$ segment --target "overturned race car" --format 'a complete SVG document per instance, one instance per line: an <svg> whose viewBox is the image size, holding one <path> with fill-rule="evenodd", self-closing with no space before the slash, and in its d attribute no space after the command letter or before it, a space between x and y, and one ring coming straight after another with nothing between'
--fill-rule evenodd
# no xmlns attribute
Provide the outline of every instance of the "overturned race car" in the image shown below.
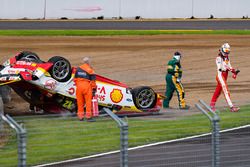
<svg viewBox="0 0 250 167"><path fill-rule="evenodd" d="M36 106L42 109L46 112L55 113L59 113L67 111L73 112L77 112L76 97L76 88L73 80L75 75L76 68L71 66L70 62L66 59L60 56L55 56L51 58L46 62L42 61L37 54L29 51L23 51L4 62L0 67L0 86L5 85L9 85L16 93L33 106ZM155 93L153 89L147 86L143 86L134 88L129 88L126 84L113 80L107 78L100 75L96 75L98 106L100 111L102 107L107 107L114 111L119 115L133 115L138 114L140 115L156 113L160 112L162 95Z"/></svg>

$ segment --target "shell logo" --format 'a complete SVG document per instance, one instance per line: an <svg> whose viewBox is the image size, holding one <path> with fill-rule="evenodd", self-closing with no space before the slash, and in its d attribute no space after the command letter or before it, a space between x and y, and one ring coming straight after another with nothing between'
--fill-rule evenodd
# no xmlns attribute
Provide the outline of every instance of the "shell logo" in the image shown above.
<svg viewBox="0 0 250 167"><path fill-rule="evenodd" d="M111 93L110 92L110 97L112 101L112 102L117 103L118 103L123 99L123 95L121 90L117 89L113 89Z"/></svg>

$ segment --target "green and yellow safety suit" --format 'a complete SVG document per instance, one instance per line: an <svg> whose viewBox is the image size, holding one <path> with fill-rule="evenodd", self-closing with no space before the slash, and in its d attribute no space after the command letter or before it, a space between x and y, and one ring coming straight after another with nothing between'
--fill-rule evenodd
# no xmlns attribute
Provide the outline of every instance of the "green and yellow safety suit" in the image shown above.
<svg viewBox="0 0 250 167"><path fill-rule="evenodd" d="M165 78L166 82L166 90L165 95L166 97L163 102L163 107L165 108L169 108L169 103L172 98L174 91L178 92L177 93L178 98L179 102L179 107L181 108L185 108L186 105L185 102L184 98L185 94L183 86L181 82L182 72L181 64L180 63L177 59L173 58L168 62L167 69L167 73Z"/></svg>

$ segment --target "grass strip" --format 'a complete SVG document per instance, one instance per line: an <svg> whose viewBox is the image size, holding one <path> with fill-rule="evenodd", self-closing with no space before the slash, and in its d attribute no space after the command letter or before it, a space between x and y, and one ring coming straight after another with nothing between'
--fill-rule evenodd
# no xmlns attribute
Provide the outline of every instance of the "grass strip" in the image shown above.
<svg viewBox="0 0 250 167"><path fill-rule="evenodd" d="M0 30L0 36L109 36L130 35L160 35L167 34L165 35L177 34L181 35L182 34L206 34L210 35L212 34L219 35L217 34L238 35L250 35L250 30Z"/></svg>
<svg viewBox="0 0 250 167"><path fill-rule="evenodd" d="M97 122L93 123L81 122L75 118L67 117L57 118L21 118L23 119L15 118L15 119L22 122L25 126L28 132L27 155L27 162L28 166L47 163L81 157L114 150L119 150L120 142L120 135L119 130L116 124L108 118L99 118ZM169 140L206 133L211 132L211 125L207 117L201 113L191 116L181 117L171 120L153 118L148 119L134 118L128 118L129 130L129 147ZM238 114L227 111L220 112L219 115L221 119L220 123L221 129L226 129L240 126L250 124L250 106L243 106ZM16 143L11 142L3 148L0 148L0 164L4 166L17 166L17 159L12 157L17 157Z"/></svg>

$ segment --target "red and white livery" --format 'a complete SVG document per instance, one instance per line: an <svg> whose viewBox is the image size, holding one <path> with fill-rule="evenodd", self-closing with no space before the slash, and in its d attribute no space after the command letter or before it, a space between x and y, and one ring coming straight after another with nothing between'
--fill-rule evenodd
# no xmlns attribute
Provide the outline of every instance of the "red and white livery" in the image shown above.
<svg viewBox="0 0 250 167"><path fill-rule="evenodd" d="M40 108L47 112L51 112L58 113L67 110L72 112L76 112L76 88L73 80L75 74L76 68L71 66L68 60L60 56L55 56L51 58L46 62L42 61L34 52L24 51L19 53L5 62L0 67L0 85L8 85L19 95L25 100L32 105ZM160 110L159 101L164 97L156 93L155 93L153 89L147 86L143 86L135 88L129 88L126 84L113 80L107 78L97 74L96 80L97 84L97 93L96 91L99 109L103 107L108 107L115 110L119 114L137 114L156 113Z"/></svg>
<svg viewBox="0 0 250 167"><path fill-rule="evenodd" d="M216 102L222 91L226 100L226 101L229 106L231 111L233 112L237 112L239 109L239 107L234 106L230 97L230 93L228 89L227 82L228 75L229 71L233 73L233 78L236 79L236 77L239 72L239 70L235 70L232 66L229 59L230 47L228 43L224 43L226 44L223 44L217 57L216 56L217 73L216 77L217 83L217 85L214 93L210 103L211 108L215 111L215 106Z"/></svg>

